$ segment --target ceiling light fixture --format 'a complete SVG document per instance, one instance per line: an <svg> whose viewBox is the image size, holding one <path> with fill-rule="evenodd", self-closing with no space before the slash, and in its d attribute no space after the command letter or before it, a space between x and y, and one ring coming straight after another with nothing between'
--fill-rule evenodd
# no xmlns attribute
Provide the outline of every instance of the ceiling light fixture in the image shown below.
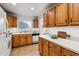
<svg viewBox="0 0 79 59"><path fill-rule="evenodd" d="M32 6L31 10L33 11L34 9Z"/></svg>
<svg viewBox="0 0 79 59"><path fill-rule="evenodd" d="M12 3L12 5L16 5L16 3Z"/></svg>

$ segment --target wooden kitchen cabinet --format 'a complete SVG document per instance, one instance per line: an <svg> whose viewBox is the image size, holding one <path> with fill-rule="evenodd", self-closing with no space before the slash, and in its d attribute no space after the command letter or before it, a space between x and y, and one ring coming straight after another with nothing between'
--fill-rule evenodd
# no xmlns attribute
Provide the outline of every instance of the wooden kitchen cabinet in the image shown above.
<svg viewBox="0 0 79 59"><path fill-rule="evenodd" d="M39 48L38 46L39 52L39 54L43 56L48 56L48 41L43 39L44 38L40 38L39 36L39 46L38 44Z"/></svg>
<svg viewBox="0 0 79 59"><path fill-rule="evenodd" d="M39 54L43 56L79 56L79 54L76 53L61 46L59 46L59 45L49 41L43 38L39 37L39 45L38 43Z"/></svg>
<svg viewBox="0 0 79 59"><path fill-rule="evenodd" d="M42 50L43 48L43 56L48 56L48 41L43 39L42 43L43 45Z"/></svg>
<svg viewBox="0 0 79 59"><path fill-rule="evenodd" d="M72 25L79 25L79 11L78 13L79 9L79 3L70 3L69 6L69 24Z"/></svg>
<svg viewBox="0 0 79 59"><path fill-rule="evenodd" d="M17 17L13 16L7 15L8 27L17 27Z"/></svg>
<svg viewBox="0 0 79 59"><path fill-rule="evenodd" d="M39 38L38 49L40 55L42 56L43 54L43 49L42 51L43 47L43 40L40 36Z"/></svg>
<svg viewBox="0 0 79 59"><path fill-rule="evenodd" d="M49 56L61 56L61 51L62 53L61 48L61 47L56 44L55 44L51 42L49 42Z"/></svg>
<svg viewBox="0 0 79 59"><path fill-rule="evenodd" d="M56 19L55 15L56 17L55 12L55 8L51 9L48 11L48 26L51 27L55 26L55 19L56 21L55 17Z"/></svg>
<svg viewBox="0 0 79 59"><path fill-rule="evenodd" d="M62 26L65 25L63 26L68 25L68 4L64 3L65 4L60 4L60 5L56 7L56 25L58 26Z"/></svg>
<svg viewBox="0 0 79 59"><path fill-rule="evenodd" d="M20 40L19 35L13 35L12 38L12 47L16 47L20 45Z"/></svg>
<svg viewBox="0 0 79 59"><path fill-rule="evenodd" d="M25 34L21 34L23 35L19 35L20 45L21 47L21 45L25 45L26 43L26 41Z"/></svg>
<svg viewBox="0 0 79 59"><path fill-rule="evenodd" d="M79 56L79 54L73 52L64 48L62 48L62 56Z"/></svg>
<svg viewBox="0 0 79 59"><path fill-rule="evenodd" d="M32 44L32 34L28 34L28 36L27 34L25 38L26 40L25 44L27 45Z"/></svg>
<svg viewBox="0 0 79 59"><path fill-rule="evenodd" d="M16 34L18 35L13 35L12 38L12 47L16 47L26 45L32 44L32 34Z"/></svg>
<svg viewBox="0 0 79 59"><path fill-rule="evenodd" d="M43 14L43 26L46 27L48 26L48 16L47 12Z"/></svg>
<svg viewBox="0 0 79 59"><path fill-rule="evenodd" d="M33 21L33 26L34 28L38 28L38 17L35 17Z"/></svg>

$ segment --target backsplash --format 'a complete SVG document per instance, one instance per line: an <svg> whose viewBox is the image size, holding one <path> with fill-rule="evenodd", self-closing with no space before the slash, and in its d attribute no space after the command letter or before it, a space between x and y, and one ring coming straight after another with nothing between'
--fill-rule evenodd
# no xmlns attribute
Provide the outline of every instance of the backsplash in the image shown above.
<svg viewBox="0 0 79 59"><path fill-rule="evenodd" d="M65 26L63 27L50 27L46 28L46 31L44 32L52 34L57 34L58 31L63 31L68 32L66 33L71 35L71 37L75 38L71 40L75 40L74 39L76 40L77 38L79 42L79 26Z"/></svg>

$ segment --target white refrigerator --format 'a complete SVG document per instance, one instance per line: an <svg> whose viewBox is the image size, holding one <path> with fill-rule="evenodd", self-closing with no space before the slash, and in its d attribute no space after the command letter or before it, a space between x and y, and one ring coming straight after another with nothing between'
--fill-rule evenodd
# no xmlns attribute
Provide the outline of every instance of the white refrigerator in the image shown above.
<svg viewBox="0 0 79 59"><path fill-rule="evenodd" d="M8 43L6 37L7 30L6 26L7 28L6 20L7 20L5 11L0 7L0 56L6 56L10 55L10 52L8 48Z"/></svg>

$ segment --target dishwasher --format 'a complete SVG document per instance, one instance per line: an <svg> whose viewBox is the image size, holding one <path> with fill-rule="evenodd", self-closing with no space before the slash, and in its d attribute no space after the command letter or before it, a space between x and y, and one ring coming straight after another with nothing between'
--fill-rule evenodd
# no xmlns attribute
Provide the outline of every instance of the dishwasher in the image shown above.
<svg viewBox="0 0 79 59"><path fill-rule="evenodd" d="M39 33L34 33L32 34L33 38L32 42L33 44L38 43L38 39Z"/></svg>

